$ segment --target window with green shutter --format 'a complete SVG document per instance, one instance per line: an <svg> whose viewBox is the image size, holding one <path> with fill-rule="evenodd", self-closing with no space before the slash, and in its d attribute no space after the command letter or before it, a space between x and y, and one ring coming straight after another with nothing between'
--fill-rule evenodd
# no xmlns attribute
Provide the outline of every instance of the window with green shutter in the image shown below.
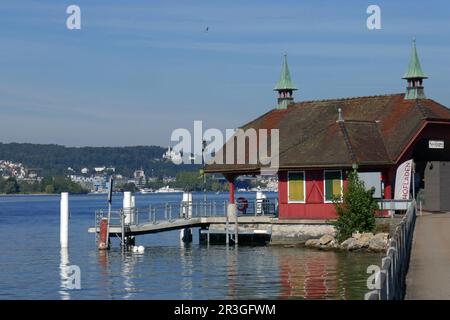
<svg viewBox="0 0 450 320"><path fill-rule="evenodd" d="M289 172L288 175L288 201L291 202L304 202L305 200L305 173L304 171L300 171L298 172Z"/></svg>
<svg viewBox="0 0 450 320"><path fill-rule="evenodd" d="M325 196L325 200L326 202L330 202L334 200L337 196L338 198L342 197L342 172L340 171L333 171L329 170L331 171L325 171L324 174L324 182Z"/></svg>

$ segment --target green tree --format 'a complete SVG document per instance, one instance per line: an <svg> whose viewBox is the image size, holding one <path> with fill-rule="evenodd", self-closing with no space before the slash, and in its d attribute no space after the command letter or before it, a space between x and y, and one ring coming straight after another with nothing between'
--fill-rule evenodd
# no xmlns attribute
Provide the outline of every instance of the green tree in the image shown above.
<svg viewBox="0 0 450 320"><path fill-rule="evenodd" d="M55 193L68 192L72 194L79 194L88 193L88 190L84 189L81 185L70 180L70 178L61 176L54 177L46 177L42 180L41 184L41 188L42 192L49 193Z"/></svg>
<svg viewBox="0 0 450 320"><path fill-rule="evenodd" d="M20 188L20 192L23 193L27 194L32 193L38 193L41 191L41 187L39 183L37 182L23 182L23 181L19 183Z"/></svg>
<svg viewBox="0 0 450 320"><path fill-rule="evenodd" d="M185 190L194 191L198 191L203 190L203 180L201 174L200 175L198 171L185 171L177 173L176 177L176 181L173 185L177 188L180 188Z"/></svg>
<svg viewBox="0 0 450 320"><path fill-rule="evenodd" d="M338 241L342 241L352 236L352 233L357 231L362 232L369 232L374 230L375 226L375 212L378 208L378 205L373 197L374 189L366 190L364 182L359 179L356 169L349 173L347 180L347 189L344 191L343 200L335 198L334 205L338 214L338 219L334 224L336 228Z"/></svg>
<svg viewBox="0 0 450 320"><path fill-rule="evenodd" d="M3 184L3 193L10 194L14 194L19 192L20 191L20 187L16 179L12 177L9 177Z"/></svg>
<svg viewBox="0 0 450 320"><path fill-rule="evenodd" d="M134 183L126 183L122 185L117 187L117 189L118 189L124 192L124 191L128 191L133 193L139 191L139 190Z"/></svg>
<svg viewBox="0 0 450 320"><path fill-rule="evenodd" d="M215 181L210 183L209 188L210 190L215 192L218 191L222 191L223 187L219 182Z"/></svg>
<svg viewBox="0 0 450 320"><path fill-rule="evenodd" d="M44 192L50 194L51 194L55 192L54 187L53 185L46 185L44 189Z"/></svg>
<svg viewBox="0 0 450 320"><path fill-rule="evenodd" d="M47 176L41 180L41 191L47 193L49 193L49 192L46 191L46 187L50 185L52 185L52 189L53 187L53 177ZM52 192L54 191L50 192L51 193L54 193Z"/></svg>
<svg viewBox="0 0 450 320"><path fill-rule="evenodd" d="M160 188L163 187L164 184L162 178L159 178L153 181L147 181L147 182L145 186L146 188L150 188L155 190Z"/></svg>

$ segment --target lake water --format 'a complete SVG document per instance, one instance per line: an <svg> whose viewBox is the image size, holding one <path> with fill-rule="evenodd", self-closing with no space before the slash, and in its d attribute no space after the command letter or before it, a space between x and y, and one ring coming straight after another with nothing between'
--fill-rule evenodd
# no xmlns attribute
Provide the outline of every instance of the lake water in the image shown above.
<svg viewBox="0 0 450 320"><path fill-rule="evenodd" d="M198 241L198 229L194 230L194 240L192 244L182 245L179 240L179 231L174 231L137 237L137 244L146 246L145 254L127 252L122 254L117 240L113 241L112 250L100 253L96 248L95 235L87 233L87 229L94 224L94 211L106 207L106 195L70 196L69 251L61 251L59 244L59 196L0 196L0 240L2 247L0 254L0 299L362 299L366 291L367 267L372 264L379 265L381 256L377 254L323 252L301 248L288 248L276 246L250 246L200 245ZM80 266L81 275L81 290L65 289L61 263ZM150 194L136 196L137 207L168 201L181 201L181 194ZM226 194L208 194L208 199L228 199ZM118 208L122 203L122 196L116 196L112 204ZM194 194L194 200L203 198L203 194ZM247 198L254 198L254 193L246 193Z"/></svg>

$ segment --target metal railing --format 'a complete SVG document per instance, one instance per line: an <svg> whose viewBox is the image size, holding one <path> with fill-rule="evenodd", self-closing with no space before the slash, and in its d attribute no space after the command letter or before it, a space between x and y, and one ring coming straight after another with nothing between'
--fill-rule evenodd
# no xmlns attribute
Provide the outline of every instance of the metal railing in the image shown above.
<svg viewBox="0 0 450 320"><path fill-rule="evenodd" d="M406 288L406 276L408 271L411 252L414 229L416 218L416 204L414 200L410 205L406 213L397 227L389 243L386 256L382 260L381 268L376 275L376 285L377 289L370 291L365 294L365 300L403 300Z"/></svg>
<svg viewBox="0 0 450 320"><path fill-rule="evenodd" d="M378 205L380 210L407 210L411 204L413 200L408 200L388 199L379 199L381 200L377 200Z"/></svg>
<svg viewBox="0 0 450 320"><path fill-rule="evenodd" d="M145 208L136 208L113 210L111 212L111 217L110 226L120 226L123 218L125 226L136 225L147 223L157 224L163 222L171 222L177 219L187 219L205 217L225 217L227 212L228 201L222 200L214 200L206 201L201 200L189 202L187 201L175 202L170 202L151 204ZM248 202L246 208L238 212L239 216L247 216L252 215L257 216L272 215L276 215L277 207L275 203L266 199L262 201L257 200ZM108 210L97 210L95 213L95 226L98 226L102 218L107 217Z"/></svg>

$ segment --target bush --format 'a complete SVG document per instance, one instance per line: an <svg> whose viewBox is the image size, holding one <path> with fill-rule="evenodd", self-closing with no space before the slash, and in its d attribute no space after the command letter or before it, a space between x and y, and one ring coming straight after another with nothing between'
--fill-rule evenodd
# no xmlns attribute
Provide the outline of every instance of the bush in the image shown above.
<svg viewBox="0 0 450 320"><path fill-rule="evenodd" d="M348 176L347 183L347 187L343 195L343 199L335 199L334 203L338 216L338 220L334 222L337 232L337 238L340 242L352 236L352 233L357 231L362 232L370 232L374 230L375 226L375 212L378 208L378 205L373 197L374 189L366 190L363 181L359 180L356 170L353 170Z"/></svg>
<svg viewBox="0 0 450 320"><path fill-rule="evenodd" d="M11 177L7 178L2 184L2 189L4 189L0 191L0 193L10 194L14 194L19 192L20 191L20 187L15 178Z"/></svg>

